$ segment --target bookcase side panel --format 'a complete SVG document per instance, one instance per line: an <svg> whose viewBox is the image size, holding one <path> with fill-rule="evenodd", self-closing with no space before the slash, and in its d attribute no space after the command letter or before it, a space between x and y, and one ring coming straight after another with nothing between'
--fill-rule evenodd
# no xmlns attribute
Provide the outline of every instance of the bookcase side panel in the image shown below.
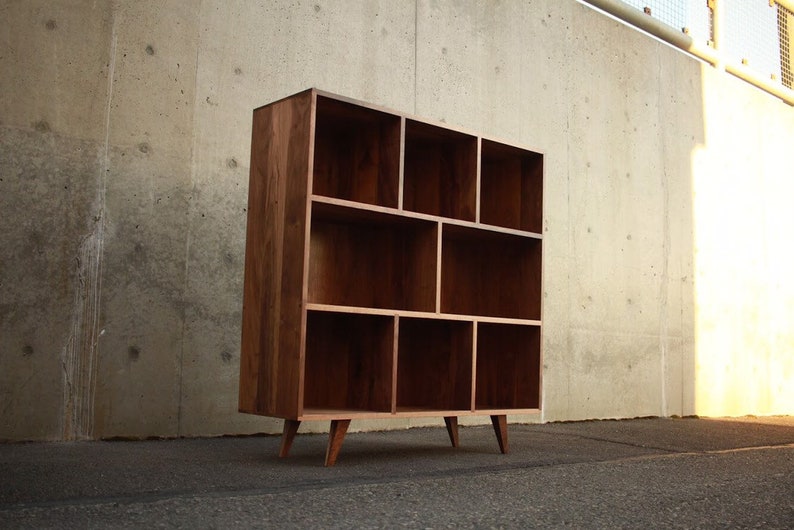
<svg viewBox="0 0 794 530"><path fill-rule="evenodd" d="M310 151L312 92L306 92L256 110L253 120L244 288L239 403L240 411L280 417L298 417L300 406L299 392L301 373L302 302L307 193Z"/></svg>

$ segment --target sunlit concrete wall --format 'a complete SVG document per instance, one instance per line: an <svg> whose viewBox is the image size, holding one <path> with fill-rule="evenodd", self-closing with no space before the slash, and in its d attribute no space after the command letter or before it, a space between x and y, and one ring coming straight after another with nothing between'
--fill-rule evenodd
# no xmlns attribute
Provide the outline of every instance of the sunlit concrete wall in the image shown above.
<svg viewBox="0 0 794 530"><path fill-rule="evenodd" d="M704 91L705 142L693 152L693 209L695 252L696 412L705 415L794 414L794 274L794 245L791 238L794 233L794 149L794 107L786 107L743 83L724 83L716 72L704 70Z"/></svg>
<svg viewBox="0 0 794 530"><path fill-rule="evenodd" d="M793 400L768 388L791 389L790 323L792 286L786 274L785 231L792 223L786 200L785 139L794 136L793 109L574 1L288 1L152 0L118 1L29 0L0 3L0 390L0 439L202 435L280 430L280 421L236 413L245 225L252 108L312 86L545 151L543 348L544 352L543 414L528 421L657 415L791 413ZM360 422L359 428L405 427L422 421Z"/></svg>

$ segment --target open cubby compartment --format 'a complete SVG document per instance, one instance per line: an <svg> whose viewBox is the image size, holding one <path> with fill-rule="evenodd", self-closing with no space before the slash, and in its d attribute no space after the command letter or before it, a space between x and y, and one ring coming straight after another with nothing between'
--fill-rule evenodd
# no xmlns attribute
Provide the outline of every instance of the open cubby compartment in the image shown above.
<svg viewBox="0 0 794 530"><path fill-rule="evenodd" d="M318 94L317 99L314 149L313 194L394 208L398 207L401 117L327 97Z"/></svg>
<svg viewBox="0 0 794 530"><path fill-rule="evenodd" d="M304 413L314 411L345 410L383 412L391 412L394 344L394 316L308 311L307 318L304 375Z"/></svg>
<svg viewBox="0 0 794 530"><path fill-rule="evenodd" d="M442 233L441 272L441 312L446 313L509 318L539 320L541 305L541 259L542 253L541 240L536 238L448 224L444 224Z"/></svg>
<svg viewBox="0 0 794 530"><path fill-rule="evenodd" d="M481 145L480 219L482 223L538 233L542 231L543 154L529 151L483 139Z"/></svg>
<svg viewBox="0 0 794 530"><path fill-rule="evenodd" d="M473 322L400 317L398 327L397 412L405 412L427 410L472 410Z"/></svg>
<svg viewBox="0 0 794 530"><path fill-rule="evenodd" d="M312 206L309 257L308 301L312 303L386 309L422 311L435 311L437 264L438 223L430 221L319 202L314 202Z"/></svg>
<svg viewBox="0 0 794 530"><path fill-rule="evenodd" d="M477 326L476 359L475 410L513 409L538 409L540 405L540 347L541 343L539 326L479 322Z"/></svg>
<svg viewBox="0 0 794 530"><path fill-rule="evenodd" d="M477 137L408 119L406 123L405 140L403 205L404 209L427 214L475 222L476 214L477 145Z"/></svg>

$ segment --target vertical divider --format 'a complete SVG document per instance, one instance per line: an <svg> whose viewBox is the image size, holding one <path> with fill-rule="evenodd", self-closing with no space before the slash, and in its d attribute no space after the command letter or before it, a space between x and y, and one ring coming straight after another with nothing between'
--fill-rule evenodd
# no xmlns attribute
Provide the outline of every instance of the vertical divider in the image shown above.
<svg viewBox="0 0 794 530"><path fill-rule="evenodd" d="M400 116L400 150L399 159L398 182L398 202L397 209L403 210L404 184L405 158L406 120L404 116Z"/></svg>
<svg viewBox="0 0 794 530"><path fill-rule="evenodd" d="M397 384L399 356L399 335L400 319L399 315L395 315L393 324L394 328L392 350L392 369L391 392L391 405L390 409L392 414L397 413Z"/></svg>
<svg viewBox="0 0 794 530"><path fill-rule="evenodd" d="M475 193L475 222L480 224L481 220L480 209L481 199L481 184L482 162L482 138L478 136L477 139L476 168Z"/></svg>
<svg viewBox="0 0 794 530"><path fill-rule="evenodd" d="M442 272L442 256L443 232L444 224L440 220L437 224L437 245L436 252L437 250L436 263L436 281L435 304L435 313L441 313L441 290L442 280L441 276Z"/></svg>
<svg viewBox="0 0 794 530"><path fill-rule="evenodd" d="M471 395L470 410L474 412L476 409L476 393L477 363L477 359L478 351L477 347L478 339L478 322L476 319L472 324L472 351L471 360L472 364L471 369Z"/></svg>

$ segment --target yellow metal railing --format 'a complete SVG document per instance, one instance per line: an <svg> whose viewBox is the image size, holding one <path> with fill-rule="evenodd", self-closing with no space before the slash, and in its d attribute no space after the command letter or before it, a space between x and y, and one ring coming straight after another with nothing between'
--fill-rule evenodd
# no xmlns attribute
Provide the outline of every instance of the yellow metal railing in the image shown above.
<svg viewBox="0 0 794 530"><path fill-rule="evenodd" d="M765 74L749 65L746 58L737 59L726 53L725 26L725 12L731 1L747 2L747 0L706 0L711 14L711 38L706 42L697 41L690 35L686 27L676 28L654 17L650 7L640 9L620 0L580 0L599 9L668 43L714 66L738 77L778 97L790 105L794 105L794 89L792 91L794 51L794 0L768 0L770 8L777 8L777 28L769 28L769 32L774 31L779 47L779 72ZM742 7L748 4L736 5Z"/></svg>

